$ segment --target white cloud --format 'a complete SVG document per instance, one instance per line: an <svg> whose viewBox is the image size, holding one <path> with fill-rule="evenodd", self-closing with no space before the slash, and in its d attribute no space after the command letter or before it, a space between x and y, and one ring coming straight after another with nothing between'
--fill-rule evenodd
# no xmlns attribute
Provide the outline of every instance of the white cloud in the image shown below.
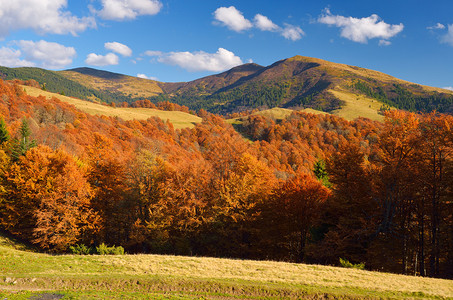
<svg viewBox="0 0 453 300"><path fill-rule="evenodd" d="M388 24L381 20L378 15L374 14L369 17L360 18L347 17L336 15L332 15L330 11L326 9L324 14L318 18L318 22L323 24L332 25L341 28L341 36L355 42L366 43L369 39L378 38L386 40L396 35L403 30L404 26L403 24L393 25Z"/></svg>
<svg viewBox="0 0 453 300"><path fill-rule="evenodd" d="M158 79L157 77L149 76L148 76L144 74L139 73L138 75L137 73L137 77L139 78L153 80L157 81Z"/></svg>
<svg viewBox="0 0 453 300"><path fill-rule="evenodd" d="M387 46L391 45L391 42L386 40L380 40L379 42L379 46Z"/></svg>
<svg viewBox="0 0 453 300"><path fill-rule="evenodd" d="M280 27L274 23L268 18L267 17L260 14L256 14L254 18L255 26L261 30L264 31L276 31L280 30Z"/></svg>
<svg viewBox="0 0 453 300"><path fill-rule="evenodd" d="M203 51L193 52L175 52L165 53L157 59L158 61L164 63L172 65L176 65L189 71L210 71L217 72L226 70L239 65L243 64L242 60L232 52L220 47L216 53L208 53Z"/></svg>
<svg viewBox="0 0 453 300"><path fill-rule="evenodd" d="M98 11L98 15L103 19L120 21L125 20L129 20L134 19L141 15L154 15L158 13L162 7L161 1L156 0L102 0L102 4L103 6L102 10Z"/></svg>
<svg viewBox="0 0 453 300"><path fill-rule="evenodd" d="M42 40L37 42L24 40L20 41L13 41L12 43L16 47L4 47L0 48L0 65L11 67L17 67L36 66L53 69L59 69L71 64L76 54L74 47L66 47L60 44Z"/></svg>
<svg viewBox="0 0 453 300"><path fill-rule="evenodd" d="M445 29L445 25L441 24L442 23L437 23L437 24L433 26L428 27L426 28L430 30L441 29Z"/></svg>
<svg viewBox="0 0 453 300"><path fill-rule="evenodd" d="M14 67L34 67L35 63L21 59L22 54L20 50L13 49L5 47L1 47L3 48L0 48L0 64L1 66Z"/></svg>
<svg viewBox="0 0 453 300"><path fill-rule="evenodd" d="M239 32L249 29L253 27L252 23L244 17L242 13L233 6L228 7L221 7L217 9L214 13L214 18L219 21L221 25L225 26L234 31Z"/></svg>
<svg viewBox="0 0 453 300"><path fill-rule="evenodd" d="M132 50L127 46L123 44L116 42L110 42L104 44L105 48L121 55L130 57L132 54Z"/></svg>
<svg viewBox="0 0 453 300"><path fill-rule="evenodd" d="M281 34L281 35L287 39L294 41L301 39L305 34L303 30L300 27L288 24L285 24L285 27L282 29Z"/></svg>
<svg viewBox="0 0 453 300"><path fill-rule="evenodd" d="M95 27L96 23L93 17L87 17L79 18L72 15L69 11L65 10L67 6L67 0L0 0L0 38L4 38L12 31L30 28L41 34L49 33L58 34L66 34L70 33L74 36L90 27Z"/></svg>
<svg viewBox="0 0 453 300"><path fill-rule="evenodd" d="M147 50L149 51L145 51L144 55L149 56L160 56L164 53L160 51L155 51Z"/></svg>
<svg viewBox="0 0 453 300"><path fill-rule="evenodd" d="M117 55L113 53L109 53L103 56L104 55L98 55L94 53L90 53L87 57L85 61L86 64L95 66L99 66L116 65L119 63L119 59Z"/></svg>
<svg viewBox="0 0 453 300"><path fill-rule="evenodd" d="M442 37L441 41L444 43L451 44L449 45L453 46L453 24L449 24L451 25L448 25L448 32Z"/></svg>
<svg viewBox="0 0 453 300"><path fill-rule="evenodd" d="M279 34L287 39L294 41L301 39L305 34L303 30L298 26L287 24L286 23L284 28L283 28L274 23L266 16L260 14L256 14L253 20L253 23L244 17L242 13L233 6L228 7L220 7L214 12L214 16L215 20L214 24L218 25L222 25L227 27L231 30L238 32L250 29L254 27L262 31L278 32Z"/></svg>
<svg viewBox="0 0 453 300"><path fill-rule="evenodd" d="M57 43L41 40L37 42L22 40L17 42L17 43L21 49L24 56L27 61L34 61L39 62L40 66L45 68L56 69L62 68L66 66L71 64L73 59L76 55L76 50L72 47L67 47Z"/></svg>
<svg viewBox="0 0 453 300"><path fill-rule="evenodd" d="M443 89L445 89L453 91L453 87L451 86L447 87L443 87Z"/></svg>

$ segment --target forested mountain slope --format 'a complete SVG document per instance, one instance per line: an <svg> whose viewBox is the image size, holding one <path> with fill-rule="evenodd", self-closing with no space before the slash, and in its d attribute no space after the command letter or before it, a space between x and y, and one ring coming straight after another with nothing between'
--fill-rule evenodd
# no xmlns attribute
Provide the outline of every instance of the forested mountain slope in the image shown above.
<svg viewBox="0 0 453 300"><path fill-rule="evenodd" d="M119 104L123 102L131 103L140 100L147 99L155 103L163 101L168 101L186 106L193 110L205 109L210 112L225 114L255 109L264 109L276 107L301 109L309 108L336 114L351 120L358 117L366 117L374 119L380 119L379 113L390 108L396 108L416 112L425 112L436 111L448 113L453 112L453 91L446 90L418 85L375 71L348 65L334 63L314 58L297 56L282 60L266 67L255 64L244 64L222 73L201 78L190 82L172 83L159 82L88 68L81 68L55 72L34 68L0 69L6 79L34 79L50 91L85 99Z"/></svg>

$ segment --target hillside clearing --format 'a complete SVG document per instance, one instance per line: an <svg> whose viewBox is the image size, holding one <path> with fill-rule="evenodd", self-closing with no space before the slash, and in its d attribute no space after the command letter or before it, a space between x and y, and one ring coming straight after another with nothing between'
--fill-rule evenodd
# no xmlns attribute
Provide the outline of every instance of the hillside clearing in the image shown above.
<svg viewBox="0 0 453 300"><path fill-rule="evenodd" d="M281 120L285 119L291 115L294 110L276 107L271 109L256 112L255 115L260 115L276 120ZM306 109L298 110L298 111L315 114L328 114L328 113L321 111L309 108L304 108Z"/></svg>
<svg viewBox="0 0 453 300"><path fill-rule="evenodd" d="M275 121L283 120L289 117L294 111L295 110L276 107L273 108L255 112L251 115L260 115L271 119ZM233 124L233 125L242 124L243 119L248 117L236 117L238 118L234 118L225 120L226 123ZM315 114L328 114L328 113L316 110L309 108L305 108L307 109L298 110L298 111Z"/></svg>
<svg viewBox="0 0 453 300"><path fill-rule="evenodd" d="M139 120L145 120L151 117L158 117L164 121L169 120L173 125L175 129L188 128L194 127L196 123L200 123L202 120L200 117L179 111L164 111L155 109L143 108L124 108L107 106L66 96L44 91L40 89L28 86L22 86L28 95L36 97L39 96L44 96L48 98L55 97L62 101L73 105L78 109L92 115L100 115L112 117L118 117L126 120L130 120L134 119Z"/></svg>
<svg viewBox="0 0 453 300"><path fill-rule="evenodd" d="M383 121L385 116L378 114L378 112L382 105L382 103L376 100L369 98L365 96L341 90L329 90L335 97L345 102L345 105L341 109L333 111L333 114L348 120L353 120L359 117L363 117L368 118L375 121Z"/></svg>
<svg viewBox="0 0 453 300"><path fill-rule="evenodd" d="M10 299L24 299L40 292L58 293L72 299L103 298L119 299L129 298L192 299L201 297L212 299L254 298L277 299L307 298L314 299L386 298L399 299L445 299L453 297L453 282L448 280L416 277L324 266L267 261L258 261L160 255L85 256L69 255L52 255L16 250L11 241L0 236L0 296Z"/></svg>

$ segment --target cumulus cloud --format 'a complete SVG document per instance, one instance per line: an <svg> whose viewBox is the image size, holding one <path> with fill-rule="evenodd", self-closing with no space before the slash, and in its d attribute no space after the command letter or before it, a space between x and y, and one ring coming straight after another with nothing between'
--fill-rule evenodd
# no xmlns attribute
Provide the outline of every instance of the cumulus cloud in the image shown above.
<svg viewBox="0 0 453 300"><path fill-rule="evenodd" d="M381 20L378 15L374 14L369 17L360 18L346 17L338 15L332 15L330 11L326 9L324 14L318 18L318 22L323 24L332 25L341 28L341 36L355 42L366 43L369 39L378 38L383 40L387 40L392 37L393 37L403 30L404 26L402 23L394 25L388 24Z"/></svg>
<svg viewBox="0 0 453 300"><path fill-rule="evenodd" d="M172 65L175 65L192 72L201 71L210 71L217 72L226 70L239 65L243 64L242 60L232 52L220 47L216 53L208 53L203 51L193 52L175 52L163 53L158 59L159 62Z"/></svg>
<svg viewBox="0 0 453 300"><path fill-rule="evenodd" d="M433 26L428 27L426 28L430 30L441 29L445 29L445 25L441 24L442 23L437 23L437 24Z"/></svg>
<svg viewBox="0 0 453 300"><path fill-rule="evenodd" d="M66 10L67 4L67 0L13 0L0 0L0 38L4 38L12 31L31 28L40 34L50 33L57 34L68 34L77 35L77 33L85 31L88 28L97 26L93 17L86 17L80 18L73 16L70 12Z"/></svg>
<svg viewBox="0 0 453 300"><path fill-rule="evenodd" d="M147 52L146 50L144 54L148 56L160 56L164 53L160 51L156 51L148 50Z"/></svg>
<svg viewBox="0 0 453 300"><path fill-rule="evenodd" d="M153 80L157 81L158 79L157 77L149 76L148 76L144 74L139 73L138 75L137 73L137 77L139 78Z"/></svg>
<svg viewBox="0 0 453 300"><path fill-rule="evenodd" d="M154 15L158 13L162 7L161 1L156 0L102 0L103 8L96 13L102 18L108 20L114 20L118 21L127 20L131 20L136 18L141 15Z"/></svg>
<svg viewBox="0 0 453 300"><path fill-rule="evenodd" d="M0 48L0 65L11 67L16 67L37 66L45 68L56 69L62 68L72 63L73 59L76 55L76 50L72 47L66 47L60 44L42 40L37 42L26 40L22 40L20 41L14 41L11 43L11 47L4 47Z"/></svg>
<svg viewBox="0 0 453 300"><path fill-rule="evenodd" d="M104 46L105 48L121 55L124 56L130 57L132 54L132 50L127 46L123 44L116 42L107 42L109 43L105 43Z"/></svg>
<svg viewBox="0 0 453 300"><path fill-rule="evenodd" d="M43 68L58 69L64 67L71 64L73 59L76 55L76 50L72 47L67 47L57 43L52 42L48 42L43 40L37 42L24 40L22 40L17 42L17 43L21 49L24 56L27 61L34 61L39 62L40 66L45 67Z"/></svg>
<svg viewBox="0 0 453 300"><path fill-rule="evenodd" d="M263 31L276 31L280 30L280 27L274 23L267 17L260 14L256 14L258 15L255 15L254 20L255 26L259 29Z"/></svg>
<svg viewBox="0 0 453 300"><path fill-rule="evenodd" d="M441 41L450 45L453 46L453 24L449 24L451 25L448 25L448 32L442 37Z"/></svg>
<svg viewBox="0 0 453 300"><path fill-rule="evenodd" d="M217 9L214 13L214 17L221 25L225 26L234 31L239 32L252 28L253 24L243 16L243 14L233 6L228 7L221 7Z"/></svg>
<svg viewBox="0 0 453 300"><path fill-rule="evenodd" d="M305 34L303 30L300 27L288 24L285 24L285 27L282 29L281 34L281 35L287 39L294 41L301 39Z"/></svg>
<svg viewBox="0 0 453 300"><path fill-rule="evenodd" d="M298 26L288 24L284 24L284 28L280 27L267 17L261 14L256 14L253 20L253 23L244 17L242 13L233 6L228 7L220 7L214 12L214 16L215 20L214 24L225 26L231 30L238 32L250 29L255 27L262 31L267 31L276 32L287 39L294 41L301 39L305 34L302 29Z"/></svg>
<svg viewBox="0 0 453 300"><path fill-rule="evenodd" d="M4 47L0 48L0 65L10 67L34 67L35 63L25 60L22 59L22 54L20 50L12 49L7 47Z"/></svg>
<svg viewBox="0 0 453 300"><path fill-rule="evenodd" d="M453 91L453 87L451 86L447 87L443 87L443 89L445 89Z"/></svg>
<svg viewBox="0 0 453 300"><path fill-rule="evenodd" d="M119 63L119 59L117 55L113 53L109 53L105 55L98 55L94 53L89 53L85 61L86 64L95 66L99 66L116 65Z"/></svg>

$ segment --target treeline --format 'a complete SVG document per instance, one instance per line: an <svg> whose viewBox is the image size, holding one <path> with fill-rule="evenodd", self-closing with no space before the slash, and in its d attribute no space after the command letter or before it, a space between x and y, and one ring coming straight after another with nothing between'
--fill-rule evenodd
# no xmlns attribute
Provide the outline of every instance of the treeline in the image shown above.
<svg viewBox="0 0 453 300"><path fill-rule="evenodd" d="M246 140L220 117L201 111L203 122L192 129L178 130L156 118L141 121L89 116L55 99L36 98L25 95L20 87L0 81L0 113L5 121L0 127L0 224L1 228L48 251L65 252L70 247L95 247L102 244L122 246L130 253L164 253L278 260L330 264L339 264L340 257L355 264L364 263L367 269L452 278L453 266L453 213L452 190L453 176L451 116L435 114L420 115L390 111L384 124L363 119L350 122L337 117L297 113L278 123L261 116L249 116L240 128L250 140Z"/></svg>
<svg viewBox="0 0 453 300"><path fill-rule="evenodd" d="M130 97L118 92L112 92L105 90L100 90L88 88L53 71L32 67L10 68L0 66L0 79L7 80L13 80L17 79L25 81L34 80L39 83L39 87L45 90L55 93L86 100L90 100L94 97L105 103L114 103L118 104L124 102L131 103L138 100L145 100L145 97Z"/></svg>
<svg viewBox="0 0 453 300"><path fill-rule="evenodd" d="M387 86L374 86L373 84L358 80L351 85L354 89L370 97L378 100L389 106L413 112L426 112L437 111L443 113L453 113L453 96L445 93L432 92L428 93L424 91L420 91L420 86L415 86L411 89L407 86L405 87L399 84L394 84Z"/></svg>
<svg viewBox="0 0 453 300"><path fill-rule="evenodd" d="M62 76L55 72L33 67L10 68L4 67L0 67L0 78L4 80L12 80L16 79L23 80L34 80L40 84L40 87L45 89L51 92L64 94L68 96L74 97L87 100L93 95L93 91L77 83Z"/></svg>

